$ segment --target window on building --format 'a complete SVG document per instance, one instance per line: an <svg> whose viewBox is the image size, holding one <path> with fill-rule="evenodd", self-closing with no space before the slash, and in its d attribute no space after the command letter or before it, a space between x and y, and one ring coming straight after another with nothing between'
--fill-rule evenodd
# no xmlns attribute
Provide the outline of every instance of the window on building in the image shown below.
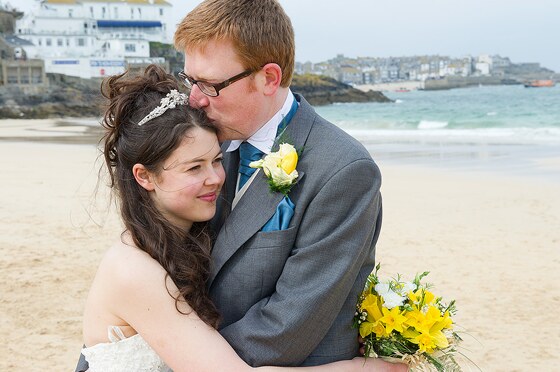
<svg viewBox="0 0 560 372"><path fill-rule="evenodd" d="M118 18L118 8L116 7L114 7L114 17L117 18Z"/></svg>
<svg viewBox="0 0 560 372"><path fill-rule="evenodd" d="M106 14L106 8L104 7L102 7L102 18L105 18Z"/></svg>
<svg viewBox="0 0 560 372"><path fill-rule="evenodd" d="M76 42L77 42L77 46L83 47L84 45L85 47L85 39L83 38L78 38Z"/></svg>
<svg viewBox="0 0 560 372"><path fill-rule="evenodd" d="M70 40L68 37L66 40L66 46L70 46Z"/></svg>
<svg viewBox="0 0 560 372"><path fill-rule="evenodd" d="M131 8L131 19L134 19L134 10L135 9Z"/></svg>
<svg viewBox="0 0 560 372"><path fill-rule="evenodd" d="M42 76L42 72L41 68L36 67L32 67L31 72L31 82L34 84L39 84L43 82Z"/></svg>
<svg viewBox="0 0 560 372"><path fill-rule="evenodd" d="M91 18L94 18L94 8L92 7L90 7L90 14Z"/></svg>
<svg viewBox="0 0 560 372"><path fill-rule="evenodd" d="M162 16L164 15L164 10L165 9L161 8L159 10L159 15Z"/></svg>
<svg viewBox="0 0 560 372"><path fill-rule="evenodd" d="M42 40L40 37L38 40L38 45L41 46L42 46Z"/></svg>
<svg viewBox="0 0 560 372"><path fill-rule="evenodd" d="M125 51L128 52L136 52L136 45L134 44L125 44Z"/></svg>
<svg viewBox="0 0 560 372"><path fill-rule="evenodd" d="M18 71L17 67L8 67L7 70L7 84L17 84L18 82Z"/></svg>
<svg viewBox="0 0 560 372"><path fill-rule="evenodd" d="M68 14L69 18L72 18L73 14L73 9L68 9Z"/></svg>
<svg viewBox="0 0 560 372"><path fill-rule="evenodd" d="M141 8L137 8L138 10L139 19L140 18L142 18L141 15L142 17Z"/></svg>
<svg viewBox="0 0 560 372"><path fill-rule="evenodd" d="M46 38L46 46L51 46L52 44L52 40L50 38Z"/></svg>
<svg viewBox="0 0 560 372"><path fill-rule="evenodd" d="M20 79L20 83L23 84L28 84L30 83L29 74L29 69L25 69L25 68L21 70Z"/></svg>
<svg viewBox="0 0 560 372"><path fill-rule="evenodd" d="M63 39L59 39L61 38L57 39L57 46L63 46Z"/></svg>

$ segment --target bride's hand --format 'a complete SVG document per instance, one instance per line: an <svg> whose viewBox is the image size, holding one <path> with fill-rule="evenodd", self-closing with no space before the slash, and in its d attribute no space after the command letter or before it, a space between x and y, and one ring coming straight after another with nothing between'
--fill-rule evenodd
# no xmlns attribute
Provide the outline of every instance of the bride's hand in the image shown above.
<svg viewBox="0 0 560 372"><path fill-rule="evenodd" d="M393 363L384 361L379 358L371 358L357 357L352 360L356 365L362 368L356 370L363 371L388 372L408 372L408 366L403 363Z"/></svg>

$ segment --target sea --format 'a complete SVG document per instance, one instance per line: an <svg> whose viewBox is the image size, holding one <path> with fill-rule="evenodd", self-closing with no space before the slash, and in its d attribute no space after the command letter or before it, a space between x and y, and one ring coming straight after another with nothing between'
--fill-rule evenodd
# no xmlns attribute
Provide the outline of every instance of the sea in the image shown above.
<svg viewBox="0 0 560 372"><path fill-rule="evenodd" d="M512 173L529 173L560 178L560 86L549 88L526 88L522 85L486 86L436 91L414 90L407 92L383 92L395 102L389 103L343 103L315 107L318 113L360 140L376 159L386 162L435 165L454 168L461 167L473 170L500 170Z"/></svg>

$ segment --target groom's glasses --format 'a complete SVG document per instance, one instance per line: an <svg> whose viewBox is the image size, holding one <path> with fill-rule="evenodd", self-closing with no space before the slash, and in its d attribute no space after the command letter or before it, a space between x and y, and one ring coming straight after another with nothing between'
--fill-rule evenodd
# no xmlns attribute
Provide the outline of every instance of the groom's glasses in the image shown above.
<svg viewBox="0 0 560 372"><path fill-rule="evenodd" d="M197 85L201 92L206 95L212 97L219 96L219 92L226 87L237 81L242 79L257 71L253 69L248 69L243 72L221 82L216 84L194 79L184 73L184 71L179 72L178 75L183 83L190 89L195 85Z"/></svg>

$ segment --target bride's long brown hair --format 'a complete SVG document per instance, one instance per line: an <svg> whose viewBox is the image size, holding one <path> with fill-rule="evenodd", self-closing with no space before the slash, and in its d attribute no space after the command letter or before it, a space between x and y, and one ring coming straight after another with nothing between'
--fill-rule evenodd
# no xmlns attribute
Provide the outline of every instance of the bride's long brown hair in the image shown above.
<svg viewBox="0 0 560 372"><path fill-rule="evenodd" d="M150 197L148 192L138 184L133 176L132 169L135 164L142 164L151 172L157 175L162 171L162 163L178 146L194 127L201 128L215 133L216 129L211 125L202 111L191 108L186 105L179 105L172 109L140 126L137 123L153 110L170 91L179 89L177 81L158 66L150 65L141 76L129 76L125 73L120 75L110 77L103 81L101 88L102 94L108 101L102 123L106 131L103 140L105 161L109 174L110 185L117 197L120 211L126 230L130 232L134 243L162 265L179 290L180 296L174 297L176 307L179 312L178 301L182 301L181 295L203 321L216 328L219 321L219 315L207 292L206 281L209 274L211 240L208 233L206 223L193 223L191 231L184 231L173 225L161 214Z"/></svg>

